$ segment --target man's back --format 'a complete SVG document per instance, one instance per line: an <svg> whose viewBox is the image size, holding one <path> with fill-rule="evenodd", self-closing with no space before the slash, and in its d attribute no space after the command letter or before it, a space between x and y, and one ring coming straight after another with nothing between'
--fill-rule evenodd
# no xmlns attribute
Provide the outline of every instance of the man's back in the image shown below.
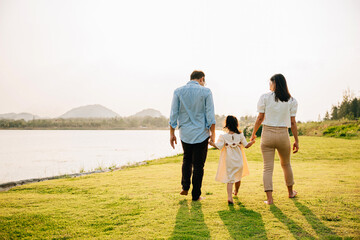
<svg viewBox="0 0 360 240"><path fill-rule="evenodd" d="M215 125L214 108L211 90L202 86L197 81L189 81L186 85L175 90L172 105L170 117L170 125L174 128L179 124L180 136L182 141L190 144L199 143L203 141L209 137L209 129L213 123Z"/></svg>

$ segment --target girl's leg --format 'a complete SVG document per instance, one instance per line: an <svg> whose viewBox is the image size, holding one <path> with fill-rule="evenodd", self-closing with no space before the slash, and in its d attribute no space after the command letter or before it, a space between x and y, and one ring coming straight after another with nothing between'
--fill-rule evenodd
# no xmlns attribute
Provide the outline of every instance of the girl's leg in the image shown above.
<svg viewBox="0 0 360 240"><path fill-rule="evenodd" d="M235 186L234 195L237 196L241 183L241 181L237 181L239 182L235 182Z"/></svg>
<svg viewBox="0 0 360 240"><path fill-rule="evenodd" d="M232 194L233 183L227 183L227 187L228 201L229 202L233 203L233 199Z"/></svg>

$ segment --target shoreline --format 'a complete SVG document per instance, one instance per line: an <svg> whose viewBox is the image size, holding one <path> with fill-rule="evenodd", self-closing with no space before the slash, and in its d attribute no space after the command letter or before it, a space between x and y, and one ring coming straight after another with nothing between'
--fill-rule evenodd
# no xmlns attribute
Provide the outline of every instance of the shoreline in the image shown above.
<svg viewBox="0 0 360 240"><path fill-rule="evenodd" d="M145 165L147 165L149 161L153 161L158 159L154 159L152 160L146 160L128 165L121 166L114 168L109 168L102 170L98 170L87 172L80 173L66 174L49 177L38 178L34 178L21 180L8 182L0 184L0 192L4 192L10 190L11 188L27 184L45 181L58 179L71 178L83 176L92 174L109 172L113 171L117 171L131 167L135 167Z"/></svg>

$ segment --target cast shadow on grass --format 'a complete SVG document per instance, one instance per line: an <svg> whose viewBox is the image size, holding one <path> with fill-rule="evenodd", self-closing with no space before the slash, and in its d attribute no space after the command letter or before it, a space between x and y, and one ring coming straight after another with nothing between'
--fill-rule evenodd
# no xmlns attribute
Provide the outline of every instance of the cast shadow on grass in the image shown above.
<svg viewBox="0 0 360 240"><path fill-rule="evenodd" d="M174 229L172 235L169 239L210 239L210 232L204 221L204 216L201 207L201 202L193 201L189 204L187 200L182 200L178 202L180 206L176 217L176 221Z"/></svg>
<svg viewBox="0 0 360 240"><path fill-rule="evenodd" d="M218 213L224 224L227 228L230 235L232 239L267 239L266 231L262 217L259 213L252 210L246 209L244 205L237 201L234 205L229 205L229 210L218 211Z"/></svg>
<svg viewBox="0 0 360 240"><path fill-rule="evenodd" d="M270 210L277 219L278 217L278 220L288 227L289 230L295 239L314 239L316 238L306 231L301 227L294 221L288 217L277 207L274 204L270 206Z"/></svg>
<svg viewBox="0 0 360 240"><path fill-rule="evenodd" d="M341 239L343 239L342 238L338 236L328 227L323 224L320 220L309 208L302 204L295 198L293 201L295 205L303 215L307 221L312 227L320 238Z"/></svg>

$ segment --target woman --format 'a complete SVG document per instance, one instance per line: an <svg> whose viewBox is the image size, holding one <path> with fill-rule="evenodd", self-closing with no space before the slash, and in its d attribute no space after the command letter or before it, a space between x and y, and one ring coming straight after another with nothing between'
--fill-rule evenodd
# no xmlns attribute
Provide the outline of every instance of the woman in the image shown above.
<svg viewBox="0 0 360 240"><path fill-rule="evenodd" d="M277 149L284 174L287 187L288 188L289 198L294 198L297 193L293 188L294 183L292 170L290 162L290 157L291 151L290 140L288 132L288 128L290 125L295 141L293 145L293 153L296 153L299 149L299 144L296 121L295 118L297 110L297 101L290 95L285 78L282 74L276 74L270 78L270 88L271 92L262 95L259 100L257 107L257 111L259 112L251 137L251 141L255 140L257 131L263 122L263 125L261 139L261 149L264 163L263 178L264 188L267 198L266 204L273 204L273 199L272 194L273 188L272 177L274 165L274 161L275 149Z"/></svg>

